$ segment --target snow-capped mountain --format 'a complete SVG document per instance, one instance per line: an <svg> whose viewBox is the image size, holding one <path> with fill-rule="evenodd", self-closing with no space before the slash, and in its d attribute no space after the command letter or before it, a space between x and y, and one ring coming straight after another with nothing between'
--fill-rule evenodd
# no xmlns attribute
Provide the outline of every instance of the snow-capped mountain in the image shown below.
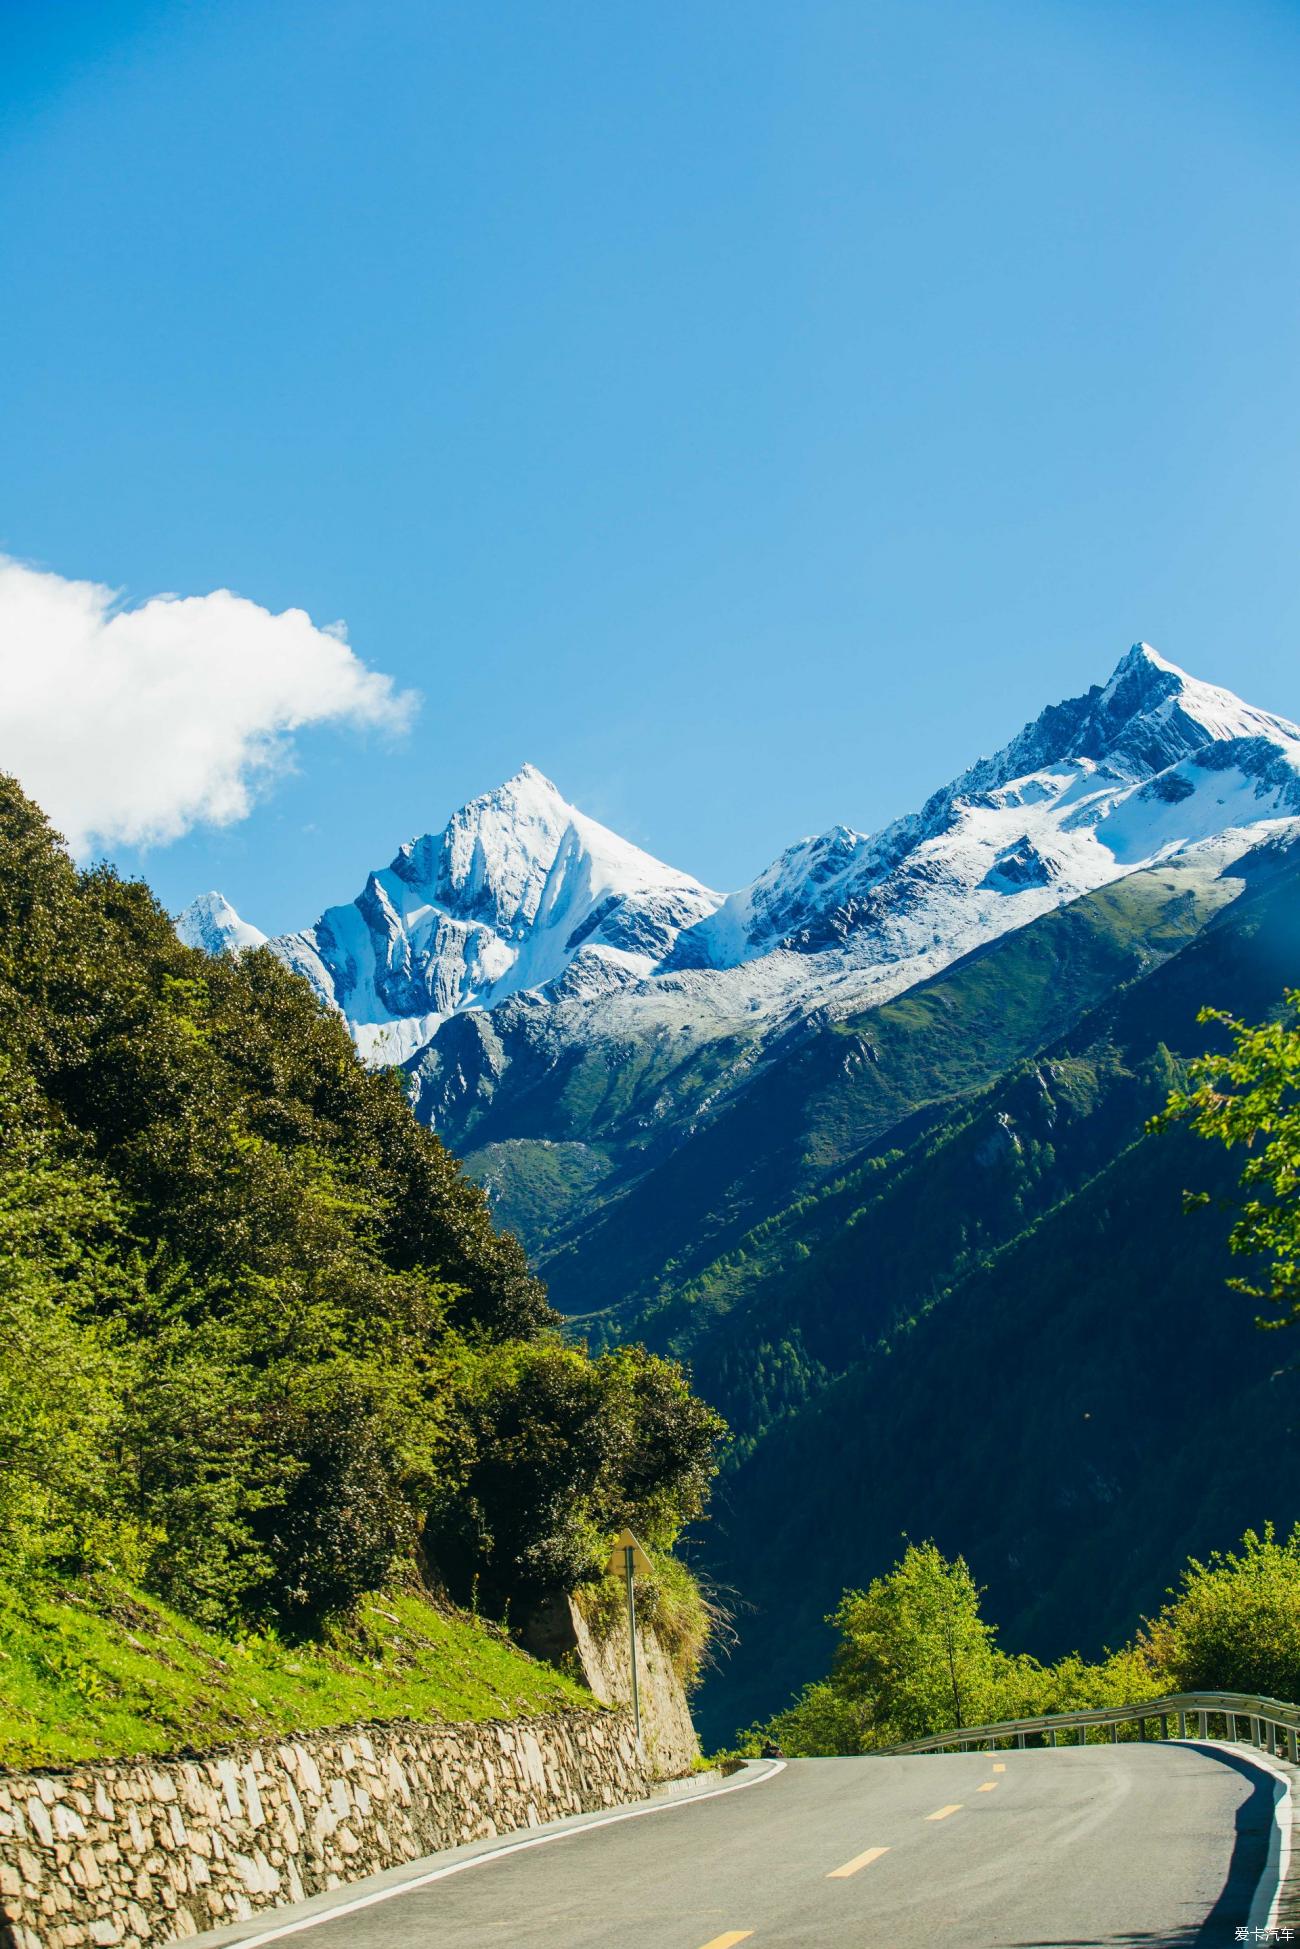
<svg viewBox="0 0 1300 1949"><path fill-rule="evenodd" d="M553 784L529 764L512 778L457 812L443 831L404 844L388 867L372 874L355 902L329 909L313 927L277 940L276 951L349 1019L361 1048L392 1060L406 1059L451 1013L494 1007L521 990L544 990L556 997L591 997L644 980L665 962L680 932L716 909L721 896L644 853L568 804Z"/></svg>
<svg viewBox="0 0 1300 1949"><path fill-rule="evenodd" d="M266 944L267 936L254 926L242 920L231 904L218 891L209 891L195 899L176 920L176 932L184 943L213 955L238 952Z"/></svg>
<svg viewBox="0 0 1300 1949"><path fill-rule="evenodd" d="M994 756L983 758L913 812L872 835L841 826L793 845L745 888L723 897L635 848L577 810L531 765L455 814L443 832L407 843L351 903L329 909L314 926L271 943L347 1019L361 1049L381 1060L414 1062L452 1016L492 1014L500 1035L518 1028L555 1046L659 1031L700 1041L766 1020L787 1023L821 1009L837 1013L896 994L973 948L1109 881L1228 834L1242 851L1281 821L1300 818L1300 728L1185 674L1144 643L1125 655L1106 684L1046 710ZM218 895L206 895L180 921L184 937L218 950L259 938ZM473 1088L457 1056L455 1087Z"/></svg>
<svg viewBox="0 0 1300 1949"><path fill-rule="evenodd" d="M1127 653L1106 685L1046 710L996 755L979 761L914 813L868 837L841 826L798 843L678 942L677 963L727 967L784 949L815 956L831 952L859 971L873 970L891 990L967 948L1107 880L1232 828L1300 814L1300 728L1188 676L1144 643Z"/></svg>

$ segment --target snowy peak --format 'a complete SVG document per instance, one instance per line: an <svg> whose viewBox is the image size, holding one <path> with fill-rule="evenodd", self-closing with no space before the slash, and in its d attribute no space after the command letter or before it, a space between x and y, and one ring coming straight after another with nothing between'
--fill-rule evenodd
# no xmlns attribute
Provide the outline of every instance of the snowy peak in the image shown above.
<svg viewBox="0 0 1300 1949"><path fill-rule="evenodd" d="M462 919L482 921L507 940L521 941L533 926L551 924L568 905L575 883L581 879L596 899L675 893L708 903L717 899L696 881L669 868L577 810L541 772L528 763L500 787L473 800L454 815L441 835L427 835L401 848L390 869L401 880Z"/></svg>
<svg viewBox="0 0 1300 1949"><path fill-rule="evenodd" d="M692 1037L763 1017L786 1021L825 1007L852 1009L900 992L970 950L1126 873L1212 842L1233 856L1300 815L1300 729L1182 671L1144 642L1128 650L1106 682L1044 710L997 753L982 758L914 811L870 835L840 824L790 846L748 885L724 897L629 843L576 808L531 764L453 813L443 829L412 840L349 901L271 947L345 1015L363 1052L391 1062L416 1057L451 1015L515 1004L485 1035L490 1042L525 1019L546 1039L561 1016L578 1040L649 1023ZM262 939L215 893L195 903L179 923L183 938L221 953Z"/></svg>
<svg viewBox="0 0 1300 1949"><path fill-rule="evenodd" d="M477 798L455 813L441 834L427 834L402 846L390 869L402 880L466 918L479 918L506 935L533 922L546 880L574 813L552 782L529 764L498 788Z"/></svg>
<svg viewBox="0 0 1300 1949"><path fill-rule="evenodd" d="M681 930L717 908L720 896L657 860L577 810L539 770L527 764L515 776L456 811L442 832L409 841L349 906L329 909L313 927L276 943L277 951L350 1019L363 1046L399 1059L428 1036L445 1016L469 1008L491 1007L520 990L544 990L554 997L605 993L643 978L666 957Z"/></svg>
<svg viewBox="0 0 1300 1949"><path fill-rule="evenodd" d="M175 921L176 932L183 943L213 955L238 952L266 944L268 937L255 927L244 921L220 892L212 890L196 898Z"/></svg>
<svg viewBox="0 0 1300 1949"><path fill-rule="evenodd" d="M1106 683L1061 704L1048 707L993 758L981 760L930 804L974 791L995 789L1046 767L1077 761L1116 766L1134 777L1148 777L1214 741L1258 737L1300 745L1300 728L1246 704L1232 693L1193 678L1143 641L1127 651Z"/></svg>
<svg viewBox="0 0 1300 1949"><path fill-rule="evenodd" d="M1200 681L1165 659L1150 644L1138 643L1129 651L1097 698L1073 755L1100 759L1125 754L1155 772L1209 743L1261 737L1300 746L1300 727L1254 708L1228 691Z"/></svg>
<svg viewBox="0 0 1300 1949"><path fill-rule="evenodd" d="M1129 649L1106 683L1045 710L1004 747L934 793L924 806L871 836L840 826L796 844L677 943L674 965L722 967L788 949L805 955L840 954L852 963L894 973L973 944L1138 865L1235 827L1300 814L1300 728L1187 675L1144 642Z"/></svg>

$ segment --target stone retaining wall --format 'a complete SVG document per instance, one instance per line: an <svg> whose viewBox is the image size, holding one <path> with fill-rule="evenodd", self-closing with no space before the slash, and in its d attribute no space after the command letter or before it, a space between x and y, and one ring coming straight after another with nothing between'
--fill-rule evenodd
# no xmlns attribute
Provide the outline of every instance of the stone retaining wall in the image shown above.
<svg viewBox="0 0 1300 1949"><path fill-rule="evenodd" d="M82 1945L119 1945L125 1949L173 1942L445 1848L645 1796L648 1782L627 1712L573 1712L524 1721L457 1725L375 1724L166 1760L90 1764L59 1774L0 1774L0 1949L82 1949Z"/></svg>

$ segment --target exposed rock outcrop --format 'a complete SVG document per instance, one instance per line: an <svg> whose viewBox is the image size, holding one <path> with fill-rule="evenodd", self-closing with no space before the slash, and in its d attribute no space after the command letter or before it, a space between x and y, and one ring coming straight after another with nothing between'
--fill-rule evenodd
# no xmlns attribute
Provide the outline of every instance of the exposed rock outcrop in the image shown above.
<svg viewBox="0 0 1300 1949"><path fill-rule="evenodd" d="M524 1633L525 1646L537 1656L572 1670L603 1703L624 1706L631 1701L631 1670L628 1632L622 1623L606 1636L598 1636L572 1596L558 1595L534 1613ZM672 1778L688 1772L701 1751L683 1684L652 1627L638 1626L638 1678L643 1752L649 1772L654 1779Z"/></svg>

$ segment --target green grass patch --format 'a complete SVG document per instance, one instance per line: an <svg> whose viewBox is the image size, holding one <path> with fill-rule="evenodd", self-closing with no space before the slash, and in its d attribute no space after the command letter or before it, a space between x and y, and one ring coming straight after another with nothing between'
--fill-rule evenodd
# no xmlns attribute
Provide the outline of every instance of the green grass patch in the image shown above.
<svg viewBox="0 0 1300 1949"><path fill-rule="evenodd" d="M399 1719L458 1721L524 1717L597 1702L578 1682L521 1651L493 1624L441 1606L410 1590L388 1591L360 1602L354 1617L319 1642L292 1645L266 1635L228 1642L115 1579L99 1576L36 1593L0 1584L0 1765L24 1767L163 1752L370 1720Z"/></svg>

